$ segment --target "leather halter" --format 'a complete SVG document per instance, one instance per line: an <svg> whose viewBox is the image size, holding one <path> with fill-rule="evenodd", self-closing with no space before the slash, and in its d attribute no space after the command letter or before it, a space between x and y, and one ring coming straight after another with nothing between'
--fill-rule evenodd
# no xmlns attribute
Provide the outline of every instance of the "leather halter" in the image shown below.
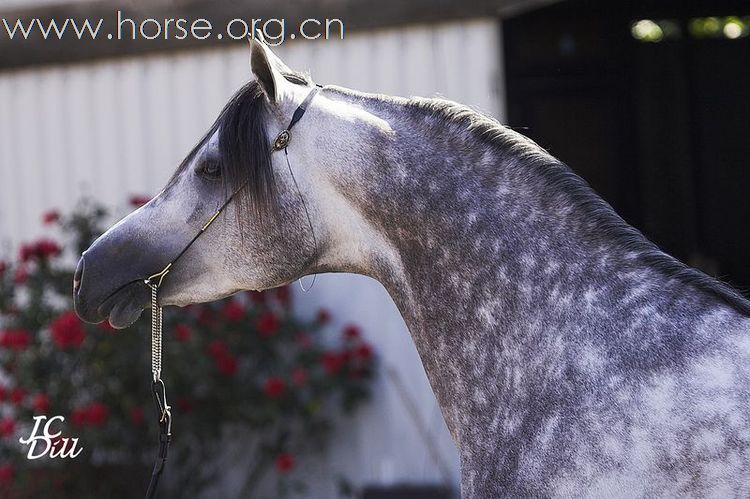
<svg viewBox="0 0 750 499"><path fill-rule="evenodd" d="M218 217L234 198L248 183L245 183L226 199L224 203L211 217L192 239L162 271L151 276L144 283L150 286L156 283L159 288L164 278L170 271L174 263L178 261L196 241ZM312 100L323 87L317 84L308 94L301 104L295 110L288 126L278 134L276 138L271 145L271 152L286 150L291 139L291 130L294 126L303 116Z"/></svg>
<svg viewBox="0 0 750 499"><path fill-rule="evenodd" d="M158 273L154 274L143 281L151 289L152 345L152 394L157 408L159 429L159 448L146 495L146 499L152 499L155 495L159 480L167 460L168 449L172 434L171 429L172 421L171 408L167 403L165 385L161 378L162 309L157 302L157 293L165 278L174 265L212 224L240 191L247 186L247 181L227 198L222 205L211 217L181 251ZM301 104L295 110L288 126L279 133L271 145L271 152L284 150L288 163L288 155L287 148L291 138L291 130L294 126L303 116L312 100L323 87L316 85L308 94Z"/></svg>

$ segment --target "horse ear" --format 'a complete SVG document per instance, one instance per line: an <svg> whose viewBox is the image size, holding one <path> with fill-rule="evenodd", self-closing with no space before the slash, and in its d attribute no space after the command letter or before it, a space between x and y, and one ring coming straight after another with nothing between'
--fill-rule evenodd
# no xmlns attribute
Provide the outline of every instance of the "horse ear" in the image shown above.
<svg viewBox="0 0 750 499"><path fill-rule="evenodd" d="M249 37L251 48L250 63L251 69L261 86L268 99L273 103L277 103L281 101L284 94L285 87L290 84L283 75L283 73L292 74L291 69L287 66L274 54L266 43L261 32L256 30L255 36Z"/></svg>

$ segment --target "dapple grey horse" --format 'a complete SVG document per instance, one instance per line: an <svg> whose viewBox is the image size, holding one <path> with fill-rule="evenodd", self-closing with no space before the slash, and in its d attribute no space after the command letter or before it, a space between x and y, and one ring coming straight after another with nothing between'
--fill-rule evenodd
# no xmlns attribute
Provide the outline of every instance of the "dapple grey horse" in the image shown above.
<svg viewBox="0 0 750 499"><path fill-rule="evenodd" d="M374 277L389 291L407 323L460 454L462 497L750 497L750 303L734 290L667 255L628 225L571 170L531 141L462 105L435 99L386 97L326 85L315 97L292 133L287 152L273 151L270 144L314 86L306 76L293 72L260 41L251 42L251 68L255 78L232 99L208 133L189 155L162 192L102 235L81 257L74 284L76 311L87 322L109 321L119 329L131 324L149 304L148 290L140 280L162 269L236 189L244 186L220 218L177 262L160 291L160 305L182 305L218 299L240 290L260 290L282 285L316 272L352 272Z"/></svg>

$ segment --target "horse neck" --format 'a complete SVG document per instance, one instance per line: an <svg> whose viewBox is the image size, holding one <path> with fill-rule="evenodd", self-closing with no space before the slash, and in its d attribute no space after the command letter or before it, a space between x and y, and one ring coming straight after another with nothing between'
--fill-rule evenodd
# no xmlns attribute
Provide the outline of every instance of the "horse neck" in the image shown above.
<svg viewBox="0 0 750 499"><path fill-rule="evenodd" d="M565 368L570 347L578 348L588 334L608 335L643 320L644 314L659 315L674 327L689 329L688 316L677 308L695 304L671 277L652 271L637 252L625 247L595 220L604 218L614 225L622 223L603 201L580 203L565 191L576 181L579 189L589 189L573 176L549 177L549 170L565 168L530 141L495 124L493 140L480 130L468 131L465 124L423 105L410 109L399 101L376 104L372 110L392 125L397 139L374 159L349 195L350 201L395 249L397 264L390 257L374 258L367 272L384 284L405 318L447 422L457 442L484 439L482 432L506 431L510 412L528 408L532 395L544 399L538 390ZM608 211L606 218L592 209ZM701 307L715 306L704 299Z"/></svg>

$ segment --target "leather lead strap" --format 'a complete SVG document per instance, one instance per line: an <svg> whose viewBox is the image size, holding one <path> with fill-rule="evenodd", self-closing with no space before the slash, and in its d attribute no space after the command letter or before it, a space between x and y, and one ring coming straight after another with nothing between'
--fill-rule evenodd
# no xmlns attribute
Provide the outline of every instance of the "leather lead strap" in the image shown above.
<svg viewBox="0 0 750 499"><path fill-rule="evenodd" d="M166 403L166 396L163 381L160 379L152 383L152 393L159 417L159 445L158 454L153 467L151 478L146 495L146 499L154 499L160 477L165 467L167 459L169 444L171 440L171 412L169 407Z"/></svg>

